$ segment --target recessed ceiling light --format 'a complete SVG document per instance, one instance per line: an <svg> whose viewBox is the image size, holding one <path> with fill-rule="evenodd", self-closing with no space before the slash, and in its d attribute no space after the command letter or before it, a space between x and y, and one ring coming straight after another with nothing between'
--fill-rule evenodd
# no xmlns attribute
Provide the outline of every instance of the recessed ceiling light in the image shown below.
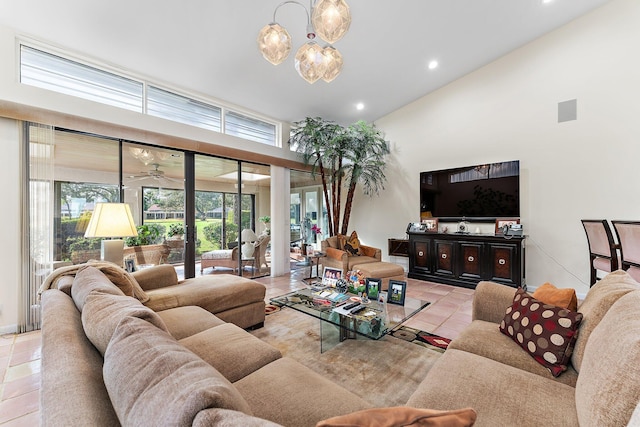
<svg viewBox="0 0 640 427"><path fill-rule="evenodd" d="M359 110L363 110L365 106L364 105L363 103L359 103L356 105L356 109Z"/></svg>
<svg viewBox="0 0 640 427"><path fill-rule="evenodd" d="M542 0L543 5L544 4L548 4L553 2L553 0Z"/></svg>
<svg viewBox="0 0 640 427"><path fill-rule="evenodd" d="M438 62L437 60L433 60L429 62L428 67L431 71L432 70L438 67Z"/></svg>

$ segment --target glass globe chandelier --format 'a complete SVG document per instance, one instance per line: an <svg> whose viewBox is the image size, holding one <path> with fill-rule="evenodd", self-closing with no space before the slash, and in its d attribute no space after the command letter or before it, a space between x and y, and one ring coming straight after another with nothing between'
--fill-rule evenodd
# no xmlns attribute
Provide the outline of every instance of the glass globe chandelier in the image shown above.
<svg viewBox="0 0 640 427"><path fill-rule="evenodd" d="M310 0L309 10L301 2L290 0L279 4L274 11L273 22L262 28L257 39L259 49L265 59L275 65L282 63L288 56L291 50L291 37L285 28L276 23L276 14L279 8L286 4L296 4L304 8L307 15L307 32L306 36L309 41L299 48L295 57L295 67L298 72L307 82L312 83L320 79L330 82L336 78L342 70L343 62L342 56L338 50L331 45L342 38L348 30L351 22L349 7L344 0ZM317 34L329 44L322 48L314 41Z"/></svg>

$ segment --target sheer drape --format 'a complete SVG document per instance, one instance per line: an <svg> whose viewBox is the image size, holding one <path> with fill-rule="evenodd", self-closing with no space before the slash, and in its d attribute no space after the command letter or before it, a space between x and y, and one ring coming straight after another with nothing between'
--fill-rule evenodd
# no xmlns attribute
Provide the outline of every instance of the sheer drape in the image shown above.
<svg viewBox="0 0 640 427"><path fill-rule="evenodd" d="M26 123L24 129L23 158L23 193L24 201L22 230L23 240L23 278L20 293L20 299L18 331L20 333L40 328L40 309L37 292L46 277L52 270L54 202L53 180L54 170L54 129L49 126L30 123Z"/></svg>

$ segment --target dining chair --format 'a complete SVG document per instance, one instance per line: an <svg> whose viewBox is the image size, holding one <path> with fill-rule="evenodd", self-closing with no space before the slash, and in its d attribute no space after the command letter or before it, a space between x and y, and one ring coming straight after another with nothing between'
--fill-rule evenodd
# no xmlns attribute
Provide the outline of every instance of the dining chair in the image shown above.
<svg viewBox="0 0 640 427"><path fill-rule="evenodd" d="M611 229L607 220L587 220L583 219L581 221L585 230L589 247L590 265L590 286L594 285L598 279L597 274L597 270L608 272L616 271L619 268L620 262L618 253L619 245L615 243Z"/></svg>
<svg viewBox="0 0 640 427"><path fill-rule="evenodd" d="M636 281L640 282L640 221L621 221L617 220L612 222L620 246L621 258L621 268L627 271Z"/></svg>

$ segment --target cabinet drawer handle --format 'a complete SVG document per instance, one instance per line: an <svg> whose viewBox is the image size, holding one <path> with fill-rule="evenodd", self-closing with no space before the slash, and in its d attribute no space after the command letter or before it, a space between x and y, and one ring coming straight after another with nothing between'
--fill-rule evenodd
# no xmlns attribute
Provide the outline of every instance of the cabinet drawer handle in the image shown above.
<svg viewBox="0 0 640 427"><path fill-rule="evenodd" d="M448 254L445 253L441 254L441 258L444 259L448 258L447 257L447 255Z"/></svg>
<svg viewBox="0 0 640 427"><path fill-rule="evenodd" d="M469 262L472 262L476 259L472 256L469 256L468 259Z"/></svg>
<svg viewBox="0 0 640 427"><path fill-rule="evenodd" d="M506 260L504 259L499 259L498 262L498 264L502 265L506 264Z"/></svg>
<svg viewBox="0 0 640 427"><path fill-rule="evenodd" d="M424 252L423 251L419 251L418 254L418 256L422 257L423 255L424 257Z"/></svg>

